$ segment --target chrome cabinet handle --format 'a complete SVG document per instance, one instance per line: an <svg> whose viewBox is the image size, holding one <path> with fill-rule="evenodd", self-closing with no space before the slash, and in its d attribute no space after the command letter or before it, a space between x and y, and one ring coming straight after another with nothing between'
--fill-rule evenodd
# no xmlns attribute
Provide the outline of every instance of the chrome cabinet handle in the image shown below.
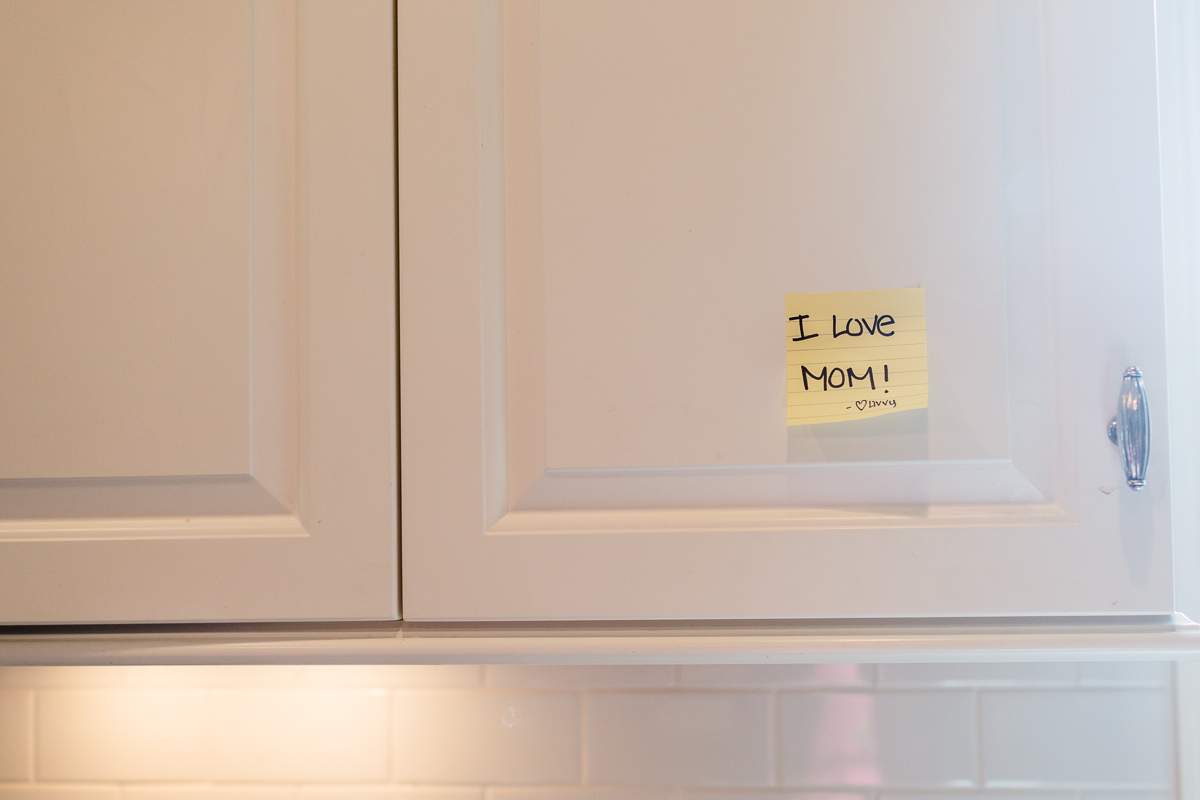
<svg viewBox="0 0 1200 800"><path fill-rule="evenodd" d="M1118 401L1118 412L1108 425L1108 437L1120 450L1128 485L1131 489L1138 490L1144 488L1151 442L1149 407L1141 372L1136 366L1130 366L1124 374Z"/></svg>

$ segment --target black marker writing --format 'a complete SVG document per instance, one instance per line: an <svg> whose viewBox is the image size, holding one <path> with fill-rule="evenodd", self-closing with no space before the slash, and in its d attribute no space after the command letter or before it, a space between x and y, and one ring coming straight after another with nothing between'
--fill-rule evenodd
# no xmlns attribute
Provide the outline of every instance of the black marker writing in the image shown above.
<svg viewBox="0 0 1200 800"><path fill-rule="evenodd" d="M802 341L813 338L815 338L820 335L816 333L805 335L803 327L803 320L809 317L809 315L800 315L787 318L790 321L798 321L800 332L800 337L793 337L791 341Z"/></svg>
<svg viewBox="0 0 1200 800"><path fill-rule="evenodd" d="M869 379L872 390L876 389L873 373L873 368L869 366L863 375L859 376L854 373L853 368L847 368L847 370L849 381L849 385L852 389L854 380L862 380Z"/></svg>
<svg viewBox="0 0 1200 800"><path fill-rule="evenodd" d="M865 334L873 335L878 334L886 337L894 335L895 331L885 332L881 329L886 325L894 325L896 320L890 315L875 315L872 321L868 322L866 318L851 318L846 320L841 331L838 330L837 316L832 315L832 332L833 338L848 335L852 337L858 337ZM853 331L851 325L856 326Z"/></svg>
<svg viewBox="0 0 1200 800"><path fill-rule="evenodd" d="M869 367L860 375L855 373L852 367L831 369L827 366L822 366L821 371L817 373L812 371L805 365L801 365L801 375L805 392L810 389L809 378L814 380L814 389L816 385L815 381L820 381L821 391L827 391L831 388L836 389L845 387L854 388L854 381L869 381L872 390L876 389L873 367ZM884 380L887 381L887 365L884 365Z"/></svg>
<svg viewBox="0 0 1200 800"><path fill-rule="evenodd" d="M813 373L808 370L807 366L802 366L802 376L804 387L806 391L809 389L808 380L810 376L815 380L818 379L822 381L823 389L827 391L827 367L823 367L820 374Z"/></svg>

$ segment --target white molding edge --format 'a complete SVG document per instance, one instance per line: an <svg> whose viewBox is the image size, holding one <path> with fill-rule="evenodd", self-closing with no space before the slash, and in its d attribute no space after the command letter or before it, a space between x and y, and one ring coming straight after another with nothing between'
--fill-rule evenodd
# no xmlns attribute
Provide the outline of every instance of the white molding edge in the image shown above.
<svg viewBox="0 0 1200 800"><path fill-rule="evenodd" d="M307 537L311 534L295 516L276 515L116 518L100 518L0 521L0 542L52 542L98 540L104 541L145 539L158 540L168 536L173 539L199 539L244 538L254 539Z"/></svg>
<svg viewBox="0 0 1200 800"><path fill-rule="evenodd" d="M1200 663L1176 663L1174 673L1176 742L1175 751L1177 797L1181 800L1200 800L1200 758L1196 757L1200 752Z"/></svg>
<svg viewBox="0 0 1200 800"><path fill-rule="evenodd" d="M1172 511L1174 534L1176 607L1187 614L1200 614L1200 501L1194 488L1200 480L1200 428L1193 409L1200 382L1200 329L1194 309L1200 298L1200 99L1200 4L1195 0L1157 0L1161 165L1168 336L1169 392L1172 439ZM1174 669L1176 787L1179 800L1200 800L1200 685L1200 664L1180 663Z"/></svg>
<svg viewBox="0 0 1200 800"><path fill-rule="evenodd" d="M0 665L283 664L692 664L1094 661L1200 661L1200 627L1181 615L1163 620L1014 623L1010 620L944 620L919 626L910 623L828 626L818 624L789 628L687 628L614 627L610 629L575 627L537 629L490 626L402 626L399 630L373 629L216 632L209 630L157 633L35 633L0 636ZM1200 677L1200 666L1189 665L1180 673Z"/></svg>

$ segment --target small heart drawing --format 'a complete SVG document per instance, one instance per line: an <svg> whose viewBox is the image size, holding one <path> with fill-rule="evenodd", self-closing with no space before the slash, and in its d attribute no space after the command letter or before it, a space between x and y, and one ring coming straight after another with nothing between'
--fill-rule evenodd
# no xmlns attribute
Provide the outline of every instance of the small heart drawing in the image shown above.
<svg viewBox="0 0 1200 800"><path fill-rule="evenodd" d="M866 400L858 400L855 404L858 410L863 410L866 406L868 401Z"/></svg>

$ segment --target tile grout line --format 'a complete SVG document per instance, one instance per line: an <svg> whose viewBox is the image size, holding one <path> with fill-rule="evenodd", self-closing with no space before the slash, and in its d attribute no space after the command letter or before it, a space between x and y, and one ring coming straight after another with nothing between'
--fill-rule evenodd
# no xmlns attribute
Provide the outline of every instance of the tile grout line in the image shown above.
<svg viewBox="0 0 1200 800"><path fill-rule="evenodd" d="M590 780L588 752L590 743L588 733L588 715L589 707L587 690L580 690L578 697L579 707L579 739L580 753L578 782L580 786L587 786Z"/></svg>
<svg viewBox="0 0 1200 800"><path fill-rule="evenodd" d="M31 689L28 694L26 703L28 716L27 729L27 780L31 783L36 782L36 756L35 752L36 742L36 729L37 695L36 691Z"/></svg>
<svg viewBox="0 0 1200 800"><path fill-rule="evenodd" d="M976 736L976 753L977 757L976 778L978 790L985 790L987 786L987 778L985 766L985 757L982 702L983 698L983 691L977 688L973 693L973 704L975 717L974 724Z"/></svg>
<svg viewBox="0 0 1200 800"><path fill-rule="evenodd" d="M786 694L786 689L780 689L776 691L775 704L775 718L774 722L775 732L775 744L773 754L775 758L775 778L777 787L785 786L786 782L782 774L785 757L783 750L783 738L782 723L783 717L782 704Z"/></svg>
<svg viewBox="0 0 1200 800"><path fill-rule="evenodd" d="M1170 733L1170 752L1171 756L1170 775L1174 788L1173 795L1177 798L1183 798L1186 794L1191 795L1190 787L1185 787L1186 776L1182 772L1180 724L1180 717L1178 669L1178 662L1171 662L1168 668L1168 677L1166 693L1166 703L1168 719L1168 729Z"/></svg>
<svg viewBox="0 0 1200 800"><path fill-rule="evenodd" d="M781 762L780 741L780 715L779 711L780 693L778 688L774 687L767 696L767 732L768 740L766 749L771 762L768 779L770 787L778 787L780 783L780 766Z"/></svg>
<svg viewBox="0 0 1200 800"><path fill-rule="evenodd" d="M211 682L202 688L203 706L203 723L206 729L204 744L205 748L205 766L204 775L207 782L213 783L216 779L216 762L217 736L215 720L215 705L214 698L216 694Z"/></svg>
<svg viewBox="0 0 1200 800"><path fill-rule="evenodd" d="M398 761L396 751L397 733L395 729L398 724L396 708L398 704L395 687L386 689L387 705L387 764L387 773L389 782L398 783ZM301 793L297 788L297 794Z"/></svg>

